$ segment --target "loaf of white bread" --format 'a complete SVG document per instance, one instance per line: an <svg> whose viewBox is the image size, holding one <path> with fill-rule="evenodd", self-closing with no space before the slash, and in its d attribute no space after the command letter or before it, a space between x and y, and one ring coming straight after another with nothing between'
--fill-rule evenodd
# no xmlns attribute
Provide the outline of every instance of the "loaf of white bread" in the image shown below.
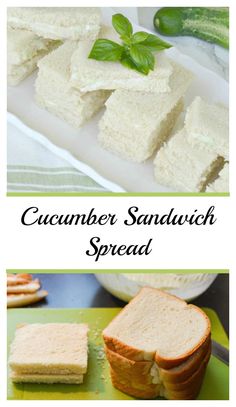
<svg viewBox="0 0 236 407"><path fill-rule="evenodd" d="M110 365L110 372L113 385L121 391L138 398L151 399L160 396L170 399L195 399L199 393L211 352L211 331L210 322L206 314L199 308L193 305L189 305L183 300L154 288L144 287L138 294L114 319L103 332L106 355Z"/></svg>

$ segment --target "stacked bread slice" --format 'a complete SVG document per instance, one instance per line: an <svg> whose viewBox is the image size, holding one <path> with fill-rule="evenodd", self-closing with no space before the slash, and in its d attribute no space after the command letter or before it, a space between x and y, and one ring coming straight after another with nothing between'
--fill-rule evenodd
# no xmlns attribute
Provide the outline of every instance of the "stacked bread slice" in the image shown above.
<svg viewBox="0 0 236 407"><path fill-rule="evenodd" d="M31 31L8 28L7 33L7 74L8 84L12 86L17 85L34 71L37 67L37 62L44 56L49 52L58 46L60 42L52 40L39 37Z"/></svg>
<svg viewBox="0 0 236 407"><path fill-rule="evenodd" d="M78 45L77 41L67 41L55 50L43 58L38 63L39 70L35 85L36 94L35 98L39 106L46 109L57 116L63 119L75 128L79 127L92 117L104 104L111 92L104 90L100 90L91 92L81 93L79 89L75 89L70 83L70 61L72 56Z"/></svg>
<svg viewBox="0 0 236 407"><path fill-rule="evenodd" d="M128 160L141 163L147 159L167 141L170 135L171 131L184 107L183 96L191 83L192 75L184 68L172 62L173 72L169 79L170 92L151 93L138 91L122 90L115 90L106 103L106 111L99 124L100 132L98 136L98 140L103 147L116 154Z"/></svg>
<svg viewBox="0 0 236 407"><path fill-rule="evenodd" d="M76 8L64 7L9 7L7 17L8 30L7 37L8 83L11 85L17 85L34 71L37 67L37 62L66 40L95 39L100 29L101 19L100 8L92 8L80 7Z"/></svg>
<svg viewBox="0 0 236 407"><path fill-rule="evenodd" d="M180 131L173 135L169 141L163 145L157 153L154 163L154 171L156 180L161 184L166 185L179 191L194 192L202 191L228 192L228 167L227 163L229 158L229 137L228 114L228 109L224 106L208 103L198 96L187 109L184 126ZM222 168L226 165L225 171L221 172Z"/></svg>
<svg viewBox="0 0 236 407"><path fill-rule="evenodd" d="M139 293L118 315L103 332L106 355L110 365L110 372L113 385L120 390L133 396L146 399L162 396L171 399L195 399L199 393L211 352L210 325L209 319L203 311L194 305L188 305L185 301L156 289L144 287Z"/></svg>
<svg viewBox="0 0 236 407"><path fill-rule="evenodd" d="M28 30L33 32L40 37L48 39L49 38L56 40L79 40L87 38L95 39L100 29L101 19L100 9L95 7L14 7L8 7L8 23L12 28Z"/></svg>
<svg viewBox="0 0 236 407"><path fill-rule="evenodd" d="M25 274L7 274L7 308L20 307L35 303L44 299L48 294L47 290L40 289L41 285L39 279L33 279L32 275L23 273Z"/></svg>
<svg viewBox="0 0 236 407"><path fill-rule="evenodd" d="M94 42L88 39L79 42L76 50L71 59L71 82L73 86L79 89L83 92L98 90L115 90L119 89L133 91L138 91L150 93L165 93L170 91L169 80L173 72L173 68L168 58L166 57L165 52L155 52L155 67L148 75L144 75L132 69L128 69L118 62L108 61L98 61L88 57L93 46ZM120 38L113 28L102 25L98 37L105 38L120 43Z"/></svg>
<svg viewBox="0 0 236 407"><path fill-rule="evenodd" d="M46 324L31 324L18 327L16 331L14 340L11 345L9 364L11 371L10 376L13 382L44 383L52 383L79 384L83 382L83 378L87 371L88 353L88 327L86 324L66 323L50 323Z"/></svg>

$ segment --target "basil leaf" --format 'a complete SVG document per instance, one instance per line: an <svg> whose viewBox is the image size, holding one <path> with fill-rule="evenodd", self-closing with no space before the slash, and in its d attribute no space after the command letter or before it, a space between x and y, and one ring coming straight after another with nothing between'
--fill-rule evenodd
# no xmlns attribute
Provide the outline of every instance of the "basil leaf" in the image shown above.
<svg viewBox="0 0 236 407"><path fill-rule="evenodd" d="M102 61L116 61L120 60L124 49L122 46L110 40L104 39L99 39L97 40L96 40L92 48L88 57L88 58L97 60Z"/></svg>
<svg viewBox="0 0 236 407"><path fill-rule="evenodd" d="M142 42L147 39L147 37L150 35L146 32L137 32L133 34L132 37L132 43L138 43Z"/></svg>
<svg viewBox="0 0 236 407"><path fill-rule="evenodd" d="M120 61L122 65L130 69L138 70L137 69L137 67L129 55L125 54L126 55L123 55Z"/></svg>
<svg viewBox="0 0 236 407"><path fill-rule="evenodd" d="M131 37L126 35L121 35L120 38L123 42L124 44L129 45L131 44Z"/></svg>
<svg viewBox="0 0 236 407"><path fill-rule="evenodd" d="M132 25L128 19L124 16L121 14L116 14L112 16L112 24L117 33L121 35L125 35L129 37L132 35L133 31Z"/></svg>
<svg viewBox="0 0 236 407"><path fill-rule="evenodd" d="M130 54L131 58L137 67L142 70L143 73L149 72L149 70L153 70L154 68L155 63L155 59L151 52L151 51L144 46L140 44L132 44L130 48Z"/></svg>
<svg viewBox="0 0 236 407"><path fill-rule="evenodd" d="M135 64L129 55L127 55L123 57L122 58L120 61L123 66L130 69L138 71L140 73L147 75L149 73L149 69L144 69L146 68L139 67L136 65Z"/></svg>
<svg viewBox="0 0 236 407"><path fill-rule="evenodd" d="M144 41L142 41L142 45L143 45L149 49L151 51L158 51L170 48L172 45L164 41L158 37L150 33Z"/></svg>

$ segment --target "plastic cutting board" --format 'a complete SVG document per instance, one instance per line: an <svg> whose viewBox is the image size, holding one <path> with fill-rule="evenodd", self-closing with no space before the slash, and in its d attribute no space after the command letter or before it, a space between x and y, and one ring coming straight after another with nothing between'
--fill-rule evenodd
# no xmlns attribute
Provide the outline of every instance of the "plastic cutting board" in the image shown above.
<svg viewBox="0 0 236 407"><path fill-rule="evenodd" d="M109 369L108 364L103 353L103 344L101 336L101 332L120 310L119 308L61 309L16 309L8 310L8 352L11 343L14 337L14 333L17 325L23 323L75 322L79 323L84 322L88 323L90 328L89 341L89 360L88 371L83 384L77 385L71 385L55 384L51 385L41 384L13 384L8 378L8 399L15 400L77 400L99 400L111 399L118 400L133 399L133 398L117 390L112 386L109 375ZM208 366L207 371L201 391L198 398L202 400L218 399L223 400L229 399L229 367L213 356L212 356ZM224 346L228 348L228 339L218 317L214 311L210 309L204 309L211 321L212 327L212 337Z"/></svg>

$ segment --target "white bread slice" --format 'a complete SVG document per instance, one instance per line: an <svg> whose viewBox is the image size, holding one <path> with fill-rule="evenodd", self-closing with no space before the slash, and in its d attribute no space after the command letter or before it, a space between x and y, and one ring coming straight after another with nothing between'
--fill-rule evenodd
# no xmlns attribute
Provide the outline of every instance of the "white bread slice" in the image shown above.
<svg viewBox="0 0 236 407"><path fill-rule="evenodd" d="M138 383L138 384L133 382L131 377L124 377L123 375L119 374L117 374L110 366L110 375L112 383L113 386L124 393L128 394L134 397L144 399L153 399L159 396L164 396L164 388L159 384L150 384L148 385L144 383Z"/></svg>
<svg viewBox="0 0 236 407"><path fill-rule="evenodd" d="M209 350L204 359L199 367L199 369L195 372L191 378L184 383L178 388L166 389L164 391L164 396L169 399L172 400L179 400L196 399L198 395L202 385L206 370L211 354L211 350Z"/></svg>
<svg viewBox="0 0 236 407"><path fill-rule="evenodd" d="M32 280L32 275L28 274L7 274L7 284L8 286L12 286L20 284L25 284Z"/></svg>
<svg viewBox="0 0 236 407"><path fill-rule="evenodd" d="M148 92L155 92L160 93L170 91L169 80L173 71L173 67L163 51L155 54L156 61L154 70L147 75L142 74L136 71L123 66L120 62L105 61L99 61L88 58L88 56L93 46L93 41L86 40L79 42L78 46L73 55L71 61L71 82L73 86L84 92L92 91L102 89L112 90L119 89L124 89ZM107 27L103 27L98 37L108 39L120 43L120 40L113 28Z"/></svg>
<svg viewBox="0 0 236 407"><path fill-rule="evenodd" d="M229 158L229 111L225 106L221 105L208 103L198 96L197 96L187 110L185 120L185 125L189 142L198 148L205 149L214 152L218 155L224 157L227 161Z"/></svg>
<svg viewBox="0 0 236 407"><path fill-rule="evenodd" d="M58 383L67 384L79 384L83 383L83 375L75 375L77 374L72 375L68 374L64 375L57 374L59 375L40 375L22 374L18 374L14 372L10 372L10 378L12 382L19 383L32 383L41 384L39 383L52 384Z"/></svg>
<svg viewBox="0 0 236 407"><path fill-rule="evenodd" d="M22 294L22 293L26 294L35 293L40 287L40 283L38 279L33 280L28 282L29 283L12 286L7 286L7 294Z"/></svg>
<svg viewBox="0 0 236 407"><path fill-rule="evenodd" d="M177 400L195 399L197 396L200 390L204 376L207 364L209 360L211 351L209 350L198 369L194 373L187 381L175 385L171 384L166 385L165 383L151 384L146 384L141 377L140 381L135 381L132 376L128 375L124 375L123 371L115 371L111 366L110 370L111 378L113 386L126 393L131 395L135 397L146 399L151 399L155 398L159 396L164 397L168 399Z"/></svg>
<svg viewBox="0 0 236 407"><path fill-rule="evenodd" d="M26 375L24 374L35 375L37 374L42 375L65 375L70 374L80 375L86 373L87 369L88 337L87 339L88 328L87 324L66 323L49 323L47 324L33 324L25 325L17 329L15 333L15 337L11 345L9 363L11 370L19 375Z"/></svg>
<svg viewBox="0 0 236 407"><path fill-rule="evenodd" d="M40 290L32 294L13 294L7 295L7 308L12 308L21 307L35 303L40 301L47 297L48 293L46 290Z"/></svg>
<svg viewBox="0 0 236 407"><path fill-rule="evenodd" d="M60 118L66 121L75 128L78 128L88 120L102 107L109 96L110 92L101 90L99 91L82 94L77 90L71 87L69 82L70 72L70 60L73 53L76 48L77 44L76 42L67 42L38 62L39 70L35 85L36 93L36 101L39 105L41 107L46 109Z"/></svg>
<svg viewBox="0 0 236 407"><path fill-rule="evenodd" d="M8 84L12 86L18 85L21 81L31 74L37 67L37 62L49 52L59 45L58 41L53 41L46 39L41 38L29 31L23 30L15 30L8 27L7 34L7 70Z"/></svg>
<svg viewBox="0 0 236 407"><path fill-rule="evenodd" d="M174 189L179 192L201 192L205 191L207 185L212 177L216 176L224 165L224 161L223 157L218 156L215 152L202 149L197 144L193 146L189 141L185 127L183 129L173 136L170 139L158 152L154 160L154 174L158 183Z"/></svg>
<svg viewBox="0 0 236 407"><path fill-rule="evenodd" d="M155 150L159 149L164 142L169 138L172 129L183 107L183 102L182 98L191 83L192 75L179 65L173 63L174 71L170 79L171 92L159 94L129 91L125 90L115 90L106 103L106 111L99 124L100 131L98 137L99 142L103 147L125 159L136 162L143 162L152 155Z"/></svg>
<svg viewBox="0 0 236 407"><path fill-rule="evenodd" d="M167 114L165 118L161 119L157 124L155 131L145 134L146 127L143 134L137 131L136 133L128 131L125 133L115 129L112 126L113 121L112 116L115 117L115 112L108 114L104 120L102 119L99 124L100 130L98 137L99 143L107 150L127 160L140 163L152 156L153 152L159 149L165 141L169 138L171 131L183 109L183 98L181 98L172 109ZM123 120L122 116L120 120Z"/></svg>
<svg viewBox="0 0 236 407"><path fill-rule="evenodd" d="M207 189L206 187L206 192L228 192L229 190L229 165L230 164L226 163L223 168L219 173L218 176L214 182L208 185Z"/></svg>
<svg viewBox="0 0 236 407"><path fill-rule="evenodd" d="M132 381L141 382L147 384L161 384L165 383L167 388L169 384L175 384L183 382L190 378L199 367L202 361L210 349L210 336L201 346L198 350L185 361L177 366L170 369L166 369L158 368L156 362L152 361L134 361L126 358L111 350L105 346L105 352L110 365L115 372L120 372L128 377L132 377Z"/></svg>
<svg viewBox="0 0 236 407"><path fill-rule="evenodd" d="M100 28L101 16L100 9L93 7L12 7L8 7L7 21L9 26L13 28L29 30L44 38L51 39L68 40L66 39L77 40L86 38L95 39L97 36Z"/></svg>
<svg viewBox="0 0 236 407"><path fill-rule="evenodd" d="M178 365L190 356L203 344L210 334L210 322L206 314L199 308L193 305L189 305L183 300L154 288L144 287L140 291L130 302L113 320L103 332L104 342L108 348L129 359L138 361L145 360L156 361L158 367L167 369Z"/></svg>

